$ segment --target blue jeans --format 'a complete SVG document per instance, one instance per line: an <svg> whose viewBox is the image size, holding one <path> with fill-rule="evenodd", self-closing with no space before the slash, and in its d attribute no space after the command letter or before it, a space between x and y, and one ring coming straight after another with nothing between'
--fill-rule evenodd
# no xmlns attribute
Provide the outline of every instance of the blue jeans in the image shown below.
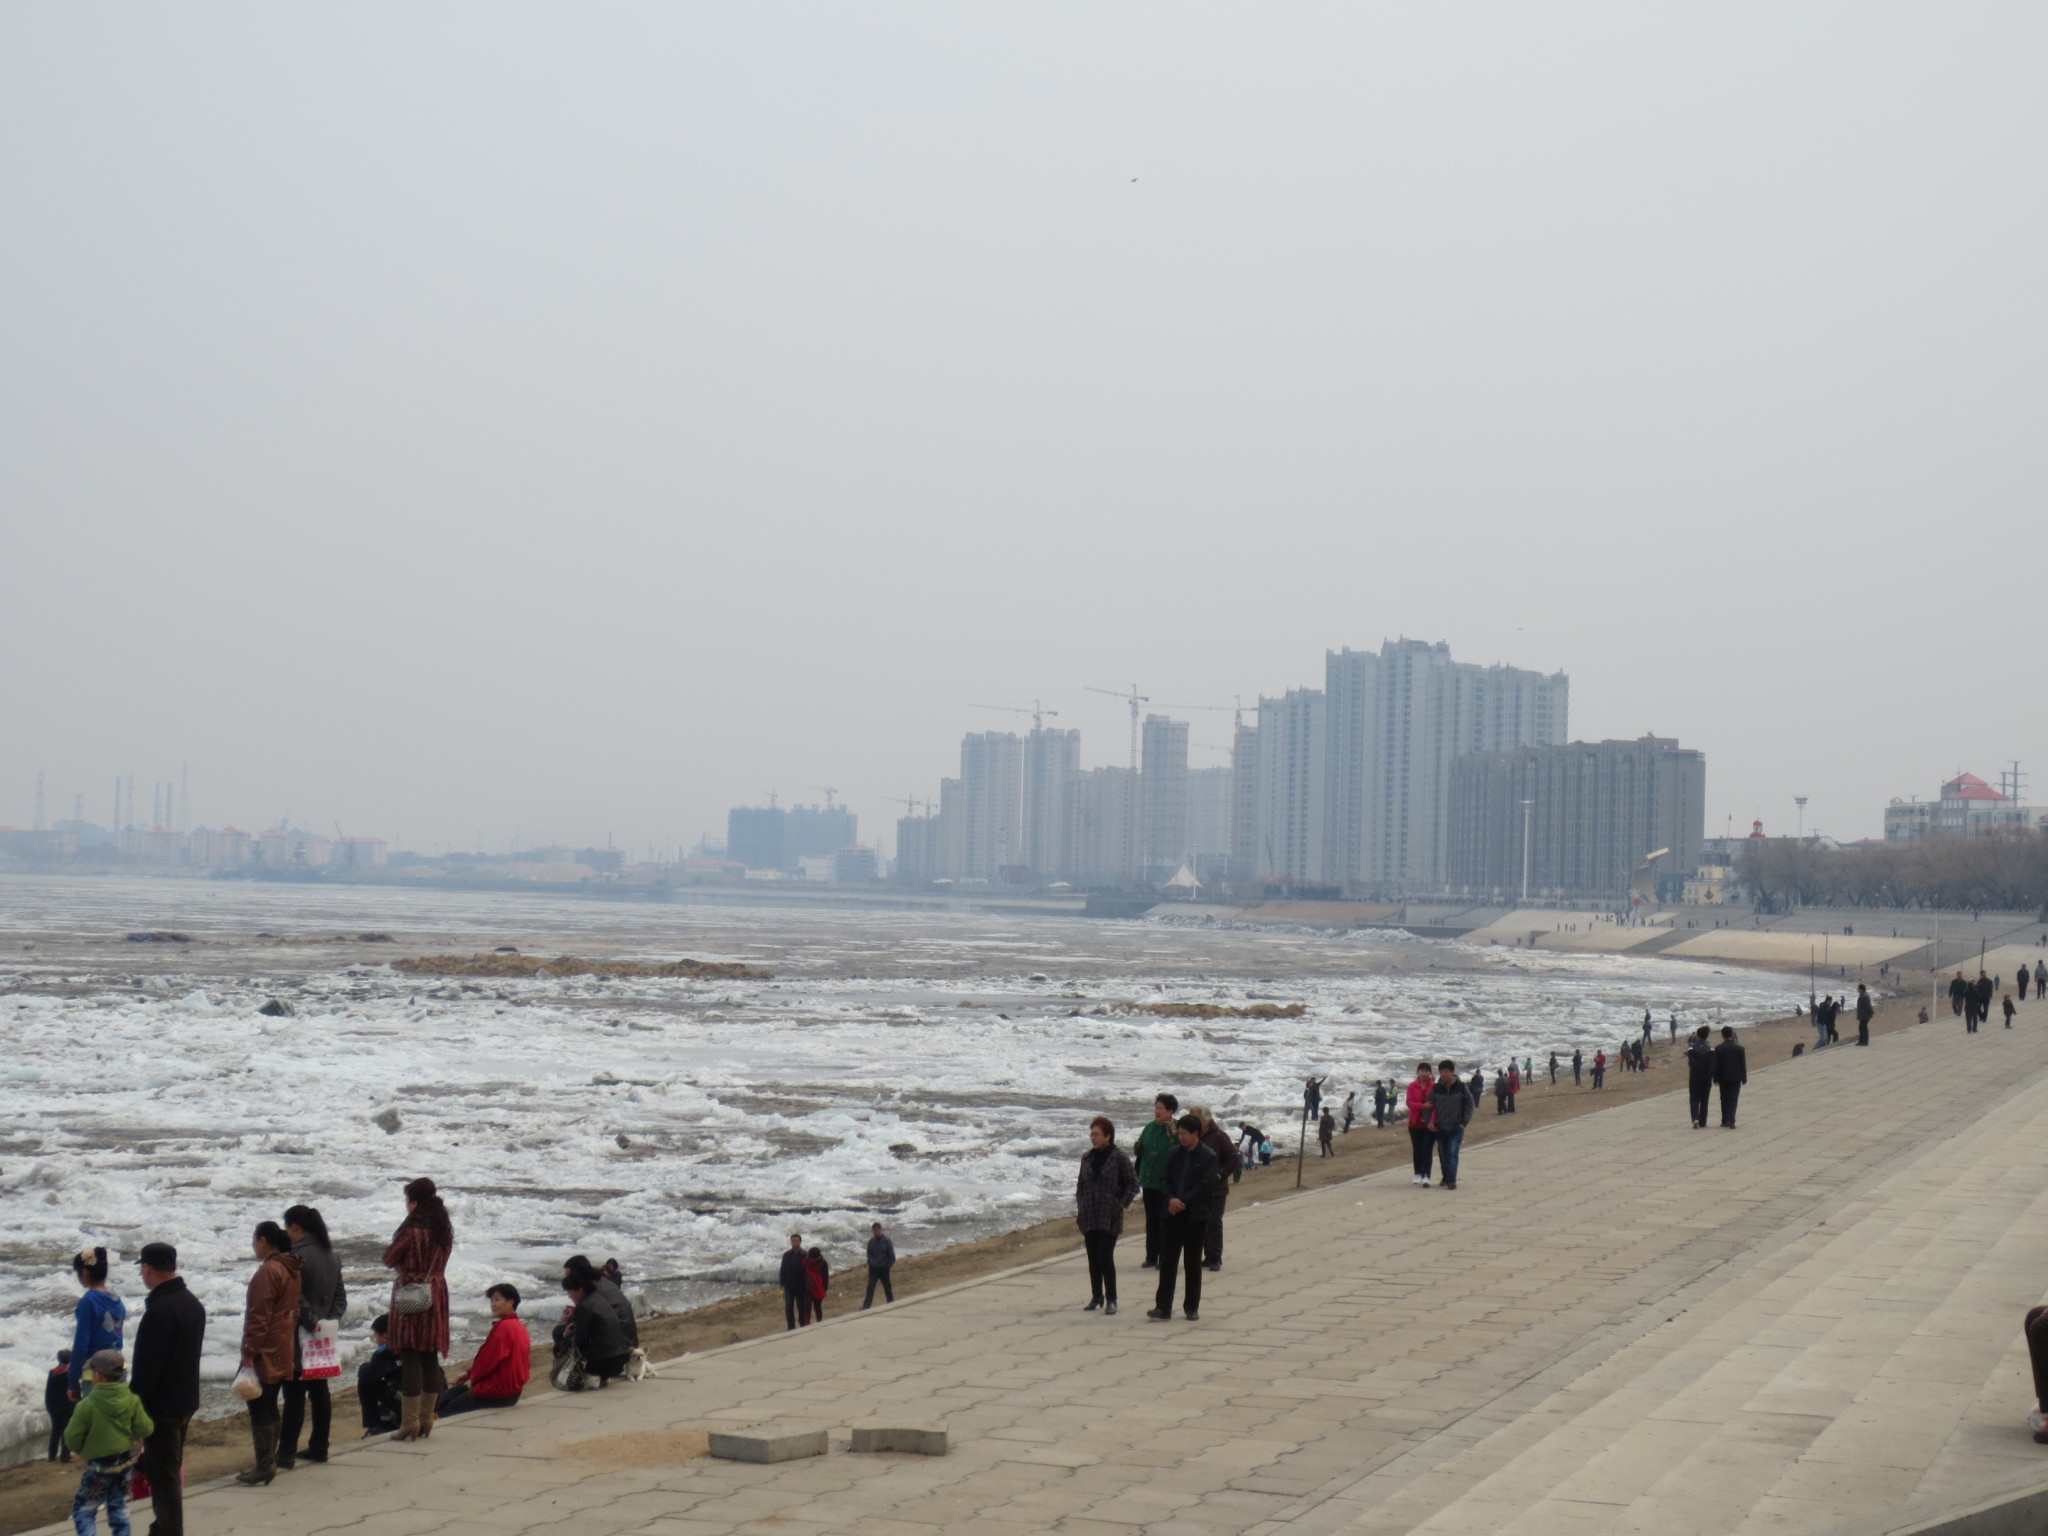
<svg viewBox="0 0 2048 1536"><path fill-rule="evenodd" d="M95 1536L97 1510L104 1504L112 1536L132 1536L127 1510L129 1475L135 1463L134 1454L124 1454L87 1461L72 1506L72 1516L77 1536Z"/></svg>
<svg viewBox="0 0 2048 1536"><path fill-rule="evenodd" d="M1438 1160L1441 1171L1442 1182L1455 1184L1458 1175L1459 1159L1465 1127L1447 1132L1438 1132L1436 1137Z"/></svg>

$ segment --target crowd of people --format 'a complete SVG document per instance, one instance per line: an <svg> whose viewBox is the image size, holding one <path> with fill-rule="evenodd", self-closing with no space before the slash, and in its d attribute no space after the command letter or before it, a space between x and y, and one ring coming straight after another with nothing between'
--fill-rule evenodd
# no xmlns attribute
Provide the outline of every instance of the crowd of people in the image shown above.
<svg viewBox="0 0 2048 1536"><path fill-rule="evenodd" d="M75 1308L73 1345L60 1353L44 1392L51 1419L50 1458L84 1462L71 1513L78 1536L92 1536L102 1510L113 1536L129 1536L128 1500L148 1497L153 1511L152 1536L183 1536L183 1450L198 1407L207 1311L181 1278L176 1247L154 1240L139 1248L136 1272L147 1294L130 1356L123 1348L129 1309L110 1286L110 1257L103 1246L81 1251L71 1263L83 1291ZM522 1294L511 1282L494 1284L483 1294L491 1325L475 1355L450 1380L444 1368L451 1346L451 1300L445 1274L456 1236L434 1180L421 1177L403 1186L405 1214L381 1257L391 1276L388 1306L371 1324L374 1350L355 1372L363 1432L419 1441L445 1416L516 1405L532 1377L533 1338L519 1312ZM332 1430L332 1384L344 1370L338 1330L349 1300L325 1220L312 1206L296 1205L255 1225L234 1392L246 1405L253 1457L235 1481L258 1488L298 1465L328 1460ZM568 1391L601 1386L644 1369L634 1308L622 1289L616 1260L599 1267L575 1254L561 1268L565 1304L552 1334L554 1383Z"/></svg>

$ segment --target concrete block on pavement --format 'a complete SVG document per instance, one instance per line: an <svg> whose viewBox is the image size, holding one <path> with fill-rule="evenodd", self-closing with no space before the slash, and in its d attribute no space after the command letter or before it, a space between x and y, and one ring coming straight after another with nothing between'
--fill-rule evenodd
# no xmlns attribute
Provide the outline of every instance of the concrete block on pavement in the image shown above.
<svg viewBox="0 0 2048 1536"><path fill-rule="evenodd" d="M823 1427L785 1423L760 1425L726 1430L712 1430L709 1434L709 1454L715 1458L762 1463L770 1463L825 1455L828 1450L828 1431Z"/></svg>
<svg viewBox="0 0 2048 1536"><path fill-rule="evenodd" d="M947 1455L949 1445L947 1428L943 1423L919 1422L891 1424L879 1423L855 1426L852 1431L851 1449L855 1452L896 1452L932 1456Z"/></svg>

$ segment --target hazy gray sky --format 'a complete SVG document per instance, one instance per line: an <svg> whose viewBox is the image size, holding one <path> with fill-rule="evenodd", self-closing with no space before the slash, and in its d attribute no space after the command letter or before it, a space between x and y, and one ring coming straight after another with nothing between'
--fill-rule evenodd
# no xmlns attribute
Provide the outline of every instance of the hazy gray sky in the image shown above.
<svg viewBox="0 0 2048 1536"><path fill-rule="evenodd" d="M0 823L28 824L36 768L103 822L117 770L146 785L191 760L194 816L450 842L687 840L773 787L789 802L835 785L874 831L953 766L959 733L1013 723L964 706L1047 699L1096 763L1123 759L1126 716L1087 683L1200 702L1320 684L1324 649L1405 635L1447 640L1459 658L1569 670L1574 735L1674 734L1709 753L1709 830L1755 815L1863 836L1887 799L2021 757L2048 802L2048 692L2042 677L2048 320L2046 10L2028 5L526 5L11 5L0 12ZM1228 715L1193 715L1196 741L1227 744Z"/></svg>

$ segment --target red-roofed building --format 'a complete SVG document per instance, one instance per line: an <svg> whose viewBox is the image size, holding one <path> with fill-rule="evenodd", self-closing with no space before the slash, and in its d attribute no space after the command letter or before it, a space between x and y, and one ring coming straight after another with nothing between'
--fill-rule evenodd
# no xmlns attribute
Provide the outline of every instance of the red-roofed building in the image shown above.
<svg viewBox="0 0 2048 1536"><path fill-rule="evenodd" d="M1962 771L1941 786L1938 801L1894 800L1884 811L1885 843L1912 843L1931 837L1988 835L2021 832L2034 828L2037 812L2022 805L1973 774Z"/></svg>

